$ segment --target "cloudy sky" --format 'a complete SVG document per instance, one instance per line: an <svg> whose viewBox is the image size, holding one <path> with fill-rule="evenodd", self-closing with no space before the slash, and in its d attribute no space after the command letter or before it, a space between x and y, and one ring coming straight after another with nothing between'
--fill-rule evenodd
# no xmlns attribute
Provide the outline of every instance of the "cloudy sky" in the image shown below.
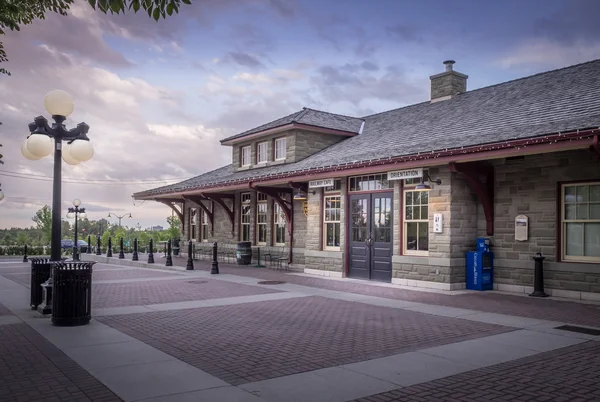
<svg viewBox="0 0 600 402"><path fill-rule="evenodd" d="M122 222L130 226L164 224L170 210L159 203L132 201L131 193L197 175L230 162L231 148L220 146L218 140L298 110L304 106L349 115L361 116L427 100L429 96L429 76L443 71L442 60L456 59L455 69L469 75L469 90L585 61L600 58L600 37L597 30L600 2L595 0L505 0L501 1L433 0L194 0L177 15L155 23L145 13L108 16L95 11L84 0L76 1L68 17L53 15L2 38L10 60L5 66L13 76L0 76L0 137L5 164L0 166L0 182L6 197L0 208L0 227L31 226L31 215L45 204L51 205L52 158L31 162L22 158L19 148L28 133L27 125L35 116L46 113L42 102L47 91L62 88L73 95L76 110L66 122L69 128L82 121L88 123L96 154L92 160L75 167L63 164L63 200L65 209L75 197L81 198L91 220L131 211L134 218Z"/></svg>

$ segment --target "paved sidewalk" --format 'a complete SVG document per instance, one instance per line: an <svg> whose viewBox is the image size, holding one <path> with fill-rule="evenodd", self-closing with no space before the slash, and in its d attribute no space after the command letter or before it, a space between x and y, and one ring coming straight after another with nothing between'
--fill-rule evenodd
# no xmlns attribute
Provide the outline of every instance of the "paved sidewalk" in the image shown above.
<svg viewBox="0 0 600 402"><path fill-rule="evenodd" d="M55 400L115 400L155 402L216 401L252 402L263 401L348 401L363 398L374 401L399 400L489 400L480 384L487 377L493 385L487 394L505 400L532 400L537 387L557 400L596 397L597 383L589 380L587 373L598 371L597 353L600 336L556 329L564 323L600 323L598 306L489 293L456 292L452 295L408 290L351 281L331 280L220 263L221 275L211 275L209 261L195 261L196 271L154 265L152 269L120 265L116 258L110 264L98 263L94 269L92 321L87 327L58 328L29 309L28 264L5 264L0 270L0 344L16 358L8 359L0 352L0 384L3 373L12 373L11 384L5 392L0 385L0 401L15 401L32 391L30 384L39 384L36 375L14 366L27 361L27 366L53 373L39 376L51 386L43 392L62 392ZM556 378L545 374L544 365L564 371L563 391L551 387ZM54 394L29 394L24 401L53 400ZM69 368L48 370L48 365L70 364ZM527 378L537 385L528 389L522 381ZM175 264L182 264L184 259L174 259Z"/></svg>

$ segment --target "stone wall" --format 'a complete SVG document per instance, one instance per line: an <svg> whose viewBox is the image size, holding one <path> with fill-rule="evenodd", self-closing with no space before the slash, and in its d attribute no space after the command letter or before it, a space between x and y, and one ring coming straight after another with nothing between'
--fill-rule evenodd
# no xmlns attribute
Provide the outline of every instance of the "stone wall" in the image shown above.
<svg viewBox="0 0 600 402"><path fill-rule="evenodd" d="M232 146L232 166L235 171L294 162L298 161L307 157L346 138L343 136L320 133L303 130L294 129L246 141ZM274 147L275 139L286 137L286 160L274 161ZM259 164L256 163L257 143L267 142L268 154L268 162ZM246 146L251 146L251 165L248 167L241 167L241 148Z"/></svg>
<svg viewBox="0 0 600 402"><path fill-rule="evenodd" d="M560 196L558 183L581 180L600 180L600 164L591 152L584 150L538 155L532 155L513 159L493 161L495 177L494 235L490 237L495 259L495 282L502 284L532 286L533 280L534 262L532 258L535 253L542 252L545 257L545 287L583 292L600 292L600 264L564 262L557 262L556 257L560 250L557 237L557 227L559 220L557 213ZM529 229L528 240L523 242L514 240L514 218L520 214L528 216ZM478 235L486 238L484 210L479 205L478 214Z"/></svg>

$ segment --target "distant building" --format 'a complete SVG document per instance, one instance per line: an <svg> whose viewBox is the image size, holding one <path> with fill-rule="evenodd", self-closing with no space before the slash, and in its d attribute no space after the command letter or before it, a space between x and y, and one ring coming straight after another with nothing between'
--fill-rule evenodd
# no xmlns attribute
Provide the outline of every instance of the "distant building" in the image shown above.
<svg viewBox="0 0 600 402"><path fill-rule="evenodd" d="M145 230L150 231L162 231L165 229L161 226L157 225L156 226L152 226Z"/></svg>

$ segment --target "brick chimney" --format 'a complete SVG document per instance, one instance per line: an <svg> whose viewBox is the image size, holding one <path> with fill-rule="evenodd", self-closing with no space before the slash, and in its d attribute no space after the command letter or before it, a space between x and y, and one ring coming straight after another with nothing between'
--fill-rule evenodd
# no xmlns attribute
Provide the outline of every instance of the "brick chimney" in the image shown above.
<svg viewBox="0 0 600 402"><path fill-rule="evenodd" d="M445 72L430 76L431 84L431 103L450 99L454 96L460 93L466 92L467 88L467 82L468 76L453 70L454 60L447 60L442 63L446 66Z"/></svg>

